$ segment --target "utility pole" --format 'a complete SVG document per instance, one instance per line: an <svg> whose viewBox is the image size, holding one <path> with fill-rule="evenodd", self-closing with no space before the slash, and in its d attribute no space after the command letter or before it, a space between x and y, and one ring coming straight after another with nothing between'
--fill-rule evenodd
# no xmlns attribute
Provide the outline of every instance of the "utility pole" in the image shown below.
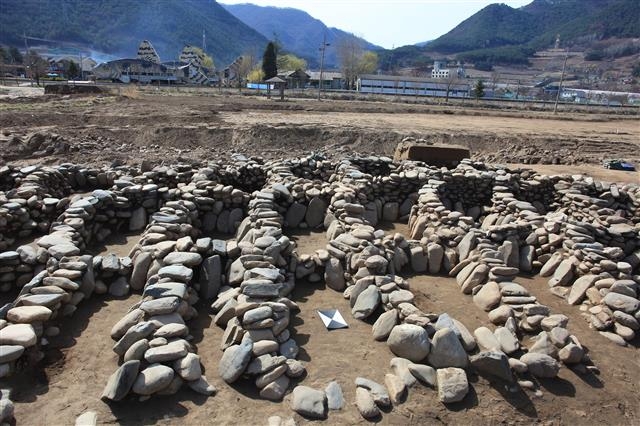
<svg viewBox="0 0 640 426"><path fill-rule="evenodd" d="M566 65L568 57L568 50L567 48L566 52L563 65L560 83L559 85L554 107L554 114L557 114L557 110L559 99L560 94L562 90L562 87L565 74Z"/></svg>
<svg viewBox="0 0 640 426"><path fill-rule="evenodd" d="M320 100L321 98L321 94L323 83L323 78L325 50L330 44L326 42L326 32L323 36L323 42L320 48L321 56L320 71L320 75L318 87L318 98L316 99Z"/></svg>
<svg viewBox="0 0 640 426"><path fill-rule="evenodd" d="M203 29L202 42L202 49L206 54L206 38L205 29Z"/></svg>

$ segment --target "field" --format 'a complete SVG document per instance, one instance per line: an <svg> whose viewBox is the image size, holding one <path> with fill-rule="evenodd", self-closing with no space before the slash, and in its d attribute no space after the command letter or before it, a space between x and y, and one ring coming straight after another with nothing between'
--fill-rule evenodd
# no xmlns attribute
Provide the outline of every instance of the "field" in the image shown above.
<svg viewBox="0 0 640 426"><path fill-rule="evenodd" d="M210 161L229 160L234 153L273 159L306 155L315 151L335 160L353 153L392 157L395 145L406 137L469 146L473 159L516 167L528 167L545 174L583 174L610 182L640 184L640 173L605 170L600 163L606 158L622 158L640 166L640 111L599 109L592 112L563 110L557 114L536 108L496 109L473 103L448 105L373 101L290 99L280 102L262 97L226 93L131 89L108 95L81 97L45 97L35 91L28 96L5 96L0 102L0 165L53 165L69 163L103 166L186 163L200 166ZM137 293L123 298L96 296L82 303L72 317L61 320L62 335L50 338L43 361L35 368L23 370L9 379L0 379L1 387L12 386L17 424L73 424L77 416L88 410L97 412L99 424L266 424L269 416L293 417L301 425L308 421L290 410L290 394L281 403L262 400L247 379L228 385L217 375L223 329L213 324L210 308L204 304L195 305L199 316L189 325L207 377L219 392L208 399L184 387L176 395L106 404L100 398L104 385L118 363L108 331L140 297ZM518 282L542 303L570 318L570 329L585 347L597 370L562 368L557 379L539 379L537 391L511 387L471 374L471 391L462 402L445 405L438 401L435 390L419 385L410 389L407 401L382 414L382 424L639 424L640 366L637 337L626 347L618 347L590 328L582 311L550 293L545 279L520 273ZM301 347L298 358L306 364L307 374L299 383L321 390L333 379L341 382L346 402L344 410L330 413L327 424L367 424L355 408L355 377L364 376L383 384L392 354L384 343L372 340L370 323L344 315L351 328L326 332L315 310L334 306L348 314L350 303L323 283L298 282L291 298L302 308L292 321L292 335ZM403 271L416 297L415 305L426 312L447 312L472 330L491 324L483 311L459 291L454 279L445 275L419 276ZM325 233L300 230L288 235L297 245L299 254L312 254L328 244ZM141 234L116 235L93 253L127 255ZM385 223L384 232L409 234L406 222Z"/></svg>

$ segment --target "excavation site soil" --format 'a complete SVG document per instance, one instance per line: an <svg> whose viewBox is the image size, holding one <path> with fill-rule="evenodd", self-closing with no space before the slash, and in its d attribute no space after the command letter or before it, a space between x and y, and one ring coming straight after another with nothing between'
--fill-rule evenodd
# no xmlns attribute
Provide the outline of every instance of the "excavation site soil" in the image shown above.
<svg viewBox="0 0 640 426"><path fill-rule="evenodd" d="M556 168L546 168L544 172L567 173L589 173L597 177L635 181L637 174L602 173L601 161L611 157L640 163L640 127L637 111L598 110L592 113L562 111L553 115L551 105L501 109L478 107L472 100L464 104L432 105L385 102L300 99L291 98L281 102L261 97L216 94L215 90L204 94L152 93L129 90L127 95L88 97L50 96L6 98L0 102L1 119L0 161L29 164L53 164L67 161L88 164L135 164L146 158L153 164L166 161L203 162L228 158L232 152L273 159L319 151L334 159L353 152L392 156L397 143L409 136L437 143L452 143L470 147L473 158L493 163L561 165Z"/></svg>
<svg viewBox="0 0 640 426"><path fill-rule="evenodd" d="M555 116L550 109L486 108L473 103L444 105L410 103L288 98L282 102L264 97L210 93L199 94L148 90L101 96L37 96L0 99L0 165L54 165L69 163L103 166L187 163L197 165L230 158L234 154L274 159L320 153L333 160L355 153L392 157L397 144L407 137L469 147L473 159L519 168L528 167L545 174L585 174L609 182L640 184L640 173L603 169L602 160L615 157L640 165L640 122L638 112L600 110L593 112L562 110ZM197 303L198 316L188 324L208 381L217 388L216 396L206 397L184 386L173 396L156 396L142 403L134 398L106 404L100 397L120 358L112 350L111 329L142 296L136 293L120 298L107 295L95 296L79 305L73 316L60 320L61 335L48 338L44 359L4 381L12 387L17 425L69 425L84 411L96 411L99 424L266 424L269 416L293 417L299 425L310 421L290 410L291 393L278 403L260 398L251 380L242 379L230 385L217 375L224 329L214 323L209 303ZM621 348L589 327L588 314L550 293L547 279L520 273L517 281L554 313L565 314L596 369L562 367L556 379L538 379L535 390L516 388L471 373L469 394L459 403L442 404L435 389L420 385L412 386L405 401L377 419L383 424L401 425L442 424L640 424L640 336ZM349 300L323 283L298 280L290 297L301 309L291 317L291 335L301 348L297 358L305 364L306 375L291 382L322 390L332 379L341 383L346 404L341 411L331 411L326 424L368 424L356 409L355 378L362 376L383 384L393 355L385 343L373 340L371 323L351 317ZM461 293L455 279L443 274L432 276L414 275L406 269L400 274L409 281L417 307L426 312L446 312L471 330L492 325L486 313ZM326 231L293 230L286 235L296 243L298 254L312 254L327 247ZM93 252L126 256L141 235L115 236ZM316 310L339 308L350 327L328 332ZM384 233L409 235L408 224L400 221L383 225Z"/></svg>

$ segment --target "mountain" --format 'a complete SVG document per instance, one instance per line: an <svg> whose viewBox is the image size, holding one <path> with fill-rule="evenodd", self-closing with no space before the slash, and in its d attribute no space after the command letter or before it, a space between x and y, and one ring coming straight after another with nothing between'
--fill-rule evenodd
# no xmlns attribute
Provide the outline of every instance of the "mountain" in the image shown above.
<svg viewBox="0 0 640 426"><path fill-rule="evenodd" d="M305 12L294 8L264 7L251 4L223 5L228 11L246 24L255 29L268 39L277 39L285 50L305 59L312 66L318 66L320 59L319 49L326 34L326 42L330 44L325 53L325 65L330 68L337 66L338 62L335 48L341 39L354 37L353 35L335 28L329 28L321 21L314 18ZM381 47L372 44L363 39L358 38L364 49L371 50L377 50Z"/></svg>
<svg viewBox="0 0 640 426"><path fill-rule="evenodd" d="M425 46L426 51L445 54L464 53L461 57L467 59L482 58L496 62L508 61L512 55L515 62L519 62L533 50L552 47L559 34L562 47L613 37L640 37L640 0L536 0L518 10L503 4L493 4L486 7L461 23L449 32Z"/></svg>
<svg viewBox="0 0 640 426"><path fill-rule="evenodd" d="M202 47L203 29L206 33L206 52L211 55L218 67L223 67L247 51L262 51L268 42L265 37L236 18L215 1L210 0L12 0L0 0L0 43L20 46L24 45L23 33L30 37L71 43L75 46L80 46L123 57L133 57L136 53L138 45L143 39L150 40L163 60L176 60L185 43Z"/></svg>

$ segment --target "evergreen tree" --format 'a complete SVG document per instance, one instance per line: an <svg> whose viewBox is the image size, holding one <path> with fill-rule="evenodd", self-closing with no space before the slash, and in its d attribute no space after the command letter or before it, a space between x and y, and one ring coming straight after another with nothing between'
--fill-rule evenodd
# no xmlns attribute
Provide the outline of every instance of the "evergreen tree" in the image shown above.
<svg viewBox="0 0 640 426"><path fill-rule="evenodd" d="M68 79L75 79L79 77L80 77L80 66L73 61L69 61L66 67L66 68L65 72Z"/></svg>
<svg viewBox="0 0 640 426"><path fill-rule="evenodd" d="M485 94L484 89L485 88L484 84L482 80L478 80L475 85L473 91L473 96L474 96L476 100L478 100L483 97L484 97Z"/></svg>
<svg viewBox="0 0 640 426"><path fill-rule="evenodd" d="M269 42L265 50L263 57L262 68L264 75L265 80L276 77L278 72L277 67L277 57L276 50L275 46L273 42Z"/></svg>

